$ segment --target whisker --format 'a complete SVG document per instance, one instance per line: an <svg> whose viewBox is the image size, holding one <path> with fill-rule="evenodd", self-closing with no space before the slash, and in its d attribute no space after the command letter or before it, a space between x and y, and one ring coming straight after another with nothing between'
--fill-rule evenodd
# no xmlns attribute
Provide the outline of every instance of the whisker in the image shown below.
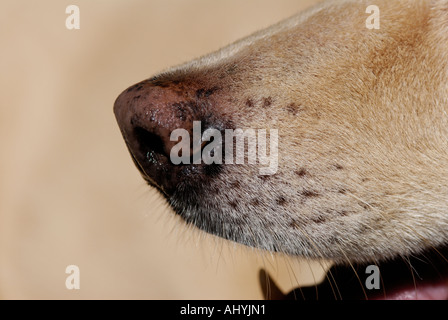
<svg viewBox="0 0 448 320"><path fill-rule="evenodd" d="M303 300L306 300L302 289L293 268L289 259L286 259L285 261L289 277L291 281L291 283L294 287L291 275L291 272L295 280L295 282L301 294ZM297 298L295 290L293 288L294 299L297 300Z"/></svg>
<svg viewBox="0 0 448 320"><path fill-rule="evenodd" d="M403 257L403 259L407 264L411 272L412 279L413 281L415 296L416 299L418 299L418 295L416 279L415 280L414 270L416 273L416 271L412 265L410 260L409 257Z"/></svg>
<svg viewBox="0 0 448 320"><path fill-rule="evenodd" d="M447 263L448 263L448 261L447 257L443 256L445 255L443 254L436 248L432 246L432 249L437 252L438 255Z"/></svg>
<svg viewBox="0 0 448 320"><path fill-rule="evenodd" d="M338 300L338 295L341 299L341 295L338 287L334 277L331 271L331 269L330 268L326 274L326 277L330 285L332 292L334 296L335 300ZM323 257L323 255L315 243L304 230L297 225L295 225L296 229L297 227L307 239L320 256L321 257ZM336 287L336 292L333 286L333 282ZM324 267L321 264L322 268ZM318 297L318 295L315 296ZM317 292L317 287L316 290ZM336 293L337 290L337 295Z"/></svg>
<svg viewBox="0 0 448 320"><path fill-rule="evenodd" d="M346 253L342 250L338 244L336 244L339 248L340 251L344 256L349 265L353 271L356 277L357 278L363 292L365 299L368 300L368 296L364 288L364 286L359 276L358 272L357 272L349 258L347 257Z"/></svg>
<svg viewBox="0 0 448 320"><path fill-rule="evenodd" d="M317 286L315 275L313 271L313 268L312 268L309 260L307 260L307 263L311 274L313 279L313 283L315 284L314 287L315 285L316 295L316 300L318 300L318 284Z"/></svg>

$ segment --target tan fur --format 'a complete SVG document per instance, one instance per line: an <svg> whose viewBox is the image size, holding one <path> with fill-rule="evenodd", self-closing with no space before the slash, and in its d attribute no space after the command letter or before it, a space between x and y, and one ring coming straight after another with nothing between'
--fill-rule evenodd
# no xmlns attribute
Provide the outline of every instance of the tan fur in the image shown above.
<svg viewBox="0 0 448 320"><path fill-rule="evenodd" d="M299 15L233 44L217 52L163 73L150 81L162 83L179 98L188 99L199 88L219 88L207 101L214 114L240 128L266 128L279 130L279 166L277 174L269 177L259 177L257 165L227 166L221 175L203 185L200 209L177 199L169 200L174 209L188 221L209 232L256 247L314 258L327 258L337 262L356 261L377 261L420 252L425 249L448 243L448 1L382 0L374 2L381 10L381 25L379 30L366 29L365 22L368 16L365 11L370 1L328 1Z"/></svg>

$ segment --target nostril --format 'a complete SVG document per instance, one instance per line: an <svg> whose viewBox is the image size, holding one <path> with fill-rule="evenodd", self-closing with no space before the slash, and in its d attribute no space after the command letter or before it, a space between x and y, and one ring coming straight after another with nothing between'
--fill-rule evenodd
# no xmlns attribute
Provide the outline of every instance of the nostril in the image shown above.
<svg viewBox="0 0 448 320"><path fill-rule="evenodd" d="M145 129L141 127L134 127L134 136L137 141L139 145L139 151L143 157L149 161L154 163L159 161L161 156L167 157L164 146L164 142L160 136Z"/></svg>
<svg viewBox="0 0 448 320"><path fill-rule="evenodd" d="M122 92L114 103L114 112L122 134L134 162L144 179L151 185L162 191L164 195L171 196L177 191L179 186L200 185L203 178L217 175L221 170L222 159L224 159L224 141L219 140L216 130L222 133L225 127L224 121L219 114L212 112L211 90L195 92L189 90L190 81L167 81L144 81L133 86Z"/></svg>

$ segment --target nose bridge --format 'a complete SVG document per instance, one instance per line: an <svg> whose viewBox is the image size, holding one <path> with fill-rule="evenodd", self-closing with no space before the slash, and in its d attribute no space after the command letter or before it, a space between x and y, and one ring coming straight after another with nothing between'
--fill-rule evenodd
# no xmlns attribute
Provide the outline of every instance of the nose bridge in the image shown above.
<svg viewBox="0 0 448 320"><path fill-rule="evenodd" d="M155 86L146 80L135 85L122 92L117 99L114 106L114 111L118 122L122 132L129 142L129 137L133 135L136 128L140 128L159 135L165 143L166 147L170 146L169 136L172 130L179 128L189 129L194 111L190 103L185 102L185 97L180 94L179 90L174 90L170 87L165 87Z"/></svg>
<svg viewBox="0 0 448 320"><path fill-rule="evenodd" d="M114 112L118 121L120 126L124 126L125 130L128 123L133 125L136 123L144 127L145 124L154 122L159 126L165 127L173 123L175 115L168 109L183 99L179 94L169 88L165 88L152 85L147 79L130 87L121 93L114 103Z"/></svg>

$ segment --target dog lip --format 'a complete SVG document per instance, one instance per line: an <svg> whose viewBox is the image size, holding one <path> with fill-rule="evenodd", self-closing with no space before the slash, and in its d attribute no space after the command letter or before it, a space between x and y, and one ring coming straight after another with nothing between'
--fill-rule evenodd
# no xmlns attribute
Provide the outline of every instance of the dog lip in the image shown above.
<svg viewBox="0 0 448 320"><path fill-rule="evenodd" d="M448 260L446 259L448 252L447 248L428 250L412 257L398 258L378 264L380 283L380 289L368 289L366 284L369 274L366 270L367 266L372 264L357 264L334 266L327 272L326 278L321 284L314 286L297 288L285 295L285 299L302 300L405 300L448 300Z"/></svg>
<svg viewBox="0 0 448 320"><path fill-rule="evenodd" d="M149 176L145 175L142 174L143 179L147 182L148 185L155 188L162 193L163 196L168 199L169 197L170 199L170 194L168 194L166 190L162 187L156 184Z"/></svg>

